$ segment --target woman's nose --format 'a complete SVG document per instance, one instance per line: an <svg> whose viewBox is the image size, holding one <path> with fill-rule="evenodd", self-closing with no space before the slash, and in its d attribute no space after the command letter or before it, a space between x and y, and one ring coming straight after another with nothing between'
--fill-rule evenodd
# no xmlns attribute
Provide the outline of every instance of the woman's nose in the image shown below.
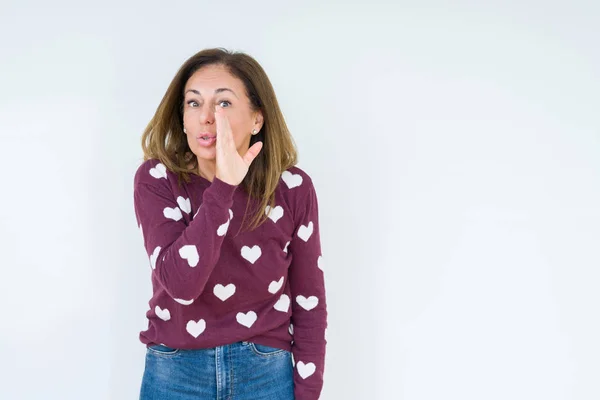
<svg viewBox="0 0 600 400"><path fill-rule="evenodd" d="M208 106L204 107L203 107L200 118L201 119L201 123L206 124L210 124L214 123L215 115L214 116L215 111L214 107Z"/></svg>

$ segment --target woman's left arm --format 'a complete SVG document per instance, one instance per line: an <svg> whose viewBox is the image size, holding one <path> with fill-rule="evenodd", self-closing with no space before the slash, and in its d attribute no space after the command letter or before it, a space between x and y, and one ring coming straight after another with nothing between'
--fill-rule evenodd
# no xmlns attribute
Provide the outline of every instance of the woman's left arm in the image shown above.
<svg viewBox="0 0 600 400"><path fill-rule="evenodd" d="M326 347L325 330L327 326L327 308L324 275L321 265L321 248L319 227L318 204L315 189L310 179L305 179L302 185L304 189L300 201L296 202L297 208L295 217L296 223L296 230L288 248L293 258L289 270L288 280L291 288L292 304L293 343L292 350L295 363L294 380L296 400L317 400L322 390Z"/></svg>

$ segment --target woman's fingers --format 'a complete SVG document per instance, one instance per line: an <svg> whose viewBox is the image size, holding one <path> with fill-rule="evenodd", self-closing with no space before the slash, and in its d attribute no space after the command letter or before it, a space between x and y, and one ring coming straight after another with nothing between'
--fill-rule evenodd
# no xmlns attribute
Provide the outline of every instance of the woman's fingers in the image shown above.
<svg viewBox="0 0 600 400"><path fill-rule="evenodd" d="M223 151L225 148L225 140L226 136L225 131L225 125L222 112L219 109L219 107L216 107L215 112L216 136L216 146L217 152Z"/></svg>
<svg viewBox="0 0 600 400"><path fill-rule="evenodd" d="M233 134L227 117L223 111L221 107L217 106L215 112L215 118L217 126L217 146L221 141L221 148L227 151L231 149L233 142Z"/></svg>
<svg viewBox="0 0 600 400"><path fill-rule="evenodd" d="M245 154L243 158L243 159L247 166L251 166L250 165L255 158L256 158L263 146L263 142L258 142L251 146Z"/></svg>

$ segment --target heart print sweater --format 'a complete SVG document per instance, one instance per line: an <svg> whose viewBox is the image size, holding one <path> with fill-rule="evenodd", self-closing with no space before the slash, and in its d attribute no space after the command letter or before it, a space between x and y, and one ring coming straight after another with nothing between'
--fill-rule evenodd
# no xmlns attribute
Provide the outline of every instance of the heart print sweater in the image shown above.
<svg viewBox="0 0 600 400"><path fill-rule="evenodd" d="M300 400L318 399L322 388L326 345L327 311L318 217L318 205L315 189L308 174L297 167L292 167L281 175L275 194L275 206L264 209L268 219L255 230L240 230L249 197L241 187L230 185L216 178L212 182L190 173L190 182L178 181L178 177L157 160L147 160L140 165L134 176L134 206L137 222L142 234L149 262L153 292L147 314L148 328L140 333L140 341L146 345L159 344L182 349L196 349L209 348L241 341L247 341L291 351L294 359L295 399ZM254 200L250 203L251 211L259 202Z"/></svg>

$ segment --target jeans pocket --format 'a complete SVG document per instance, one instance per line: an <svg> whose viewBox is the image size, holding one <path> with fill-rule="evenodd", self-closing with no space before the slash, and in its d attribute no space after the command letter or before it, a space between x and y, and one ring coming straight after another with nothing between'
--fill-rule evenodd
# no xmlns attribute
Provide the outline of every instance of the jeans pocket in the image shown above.
<svg viewBox="0 0 600 400"><path fill-rule="evenodd" d="M155 345L152 345L147 348L147 351L152 354L163 356L173 356L179 353L180 349L172 348L171 348L164 345L159 344Z"/></svg>
<svg viewBox="0 0 600 400"><path fill-rule="evenodd" d="M288 353L286 350L272 347L260 344L249 342L250 347L255 354L264 357L269 357L279 355L284 355Z"/></svg>

